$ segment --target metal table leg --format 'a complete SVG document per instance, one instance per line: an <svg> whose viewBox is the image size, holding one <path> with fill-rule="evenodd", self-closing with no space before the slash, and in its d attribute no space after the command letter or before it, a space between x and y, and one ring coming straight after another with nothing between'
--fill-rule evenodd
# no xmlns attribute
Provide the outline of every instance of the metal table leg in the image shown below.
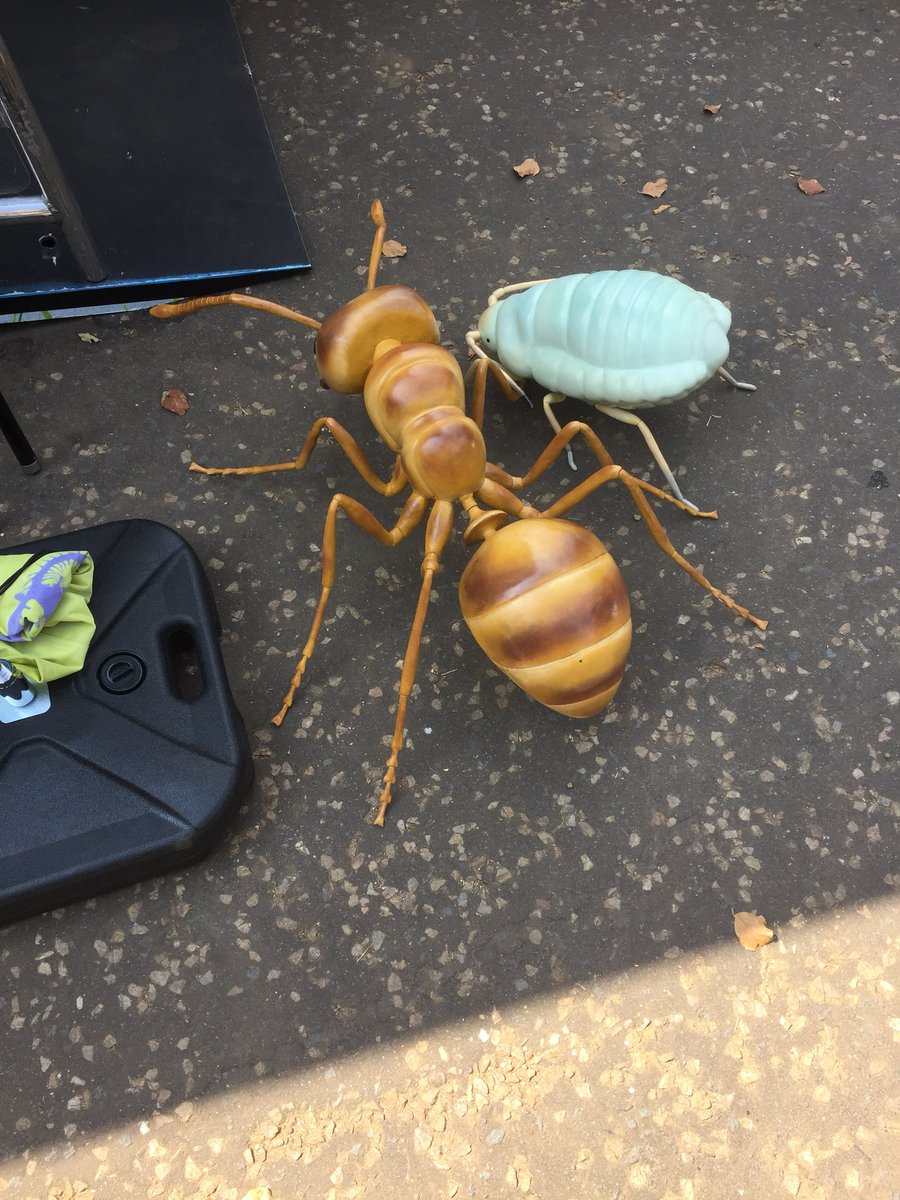
<svg viewBox="0 0 900 1200"><path fill-rule="evenodd" d="M40 471L41 465L12 411L0 392L0 431L6 439L23 470L27 474L35 474Z"/></svg>

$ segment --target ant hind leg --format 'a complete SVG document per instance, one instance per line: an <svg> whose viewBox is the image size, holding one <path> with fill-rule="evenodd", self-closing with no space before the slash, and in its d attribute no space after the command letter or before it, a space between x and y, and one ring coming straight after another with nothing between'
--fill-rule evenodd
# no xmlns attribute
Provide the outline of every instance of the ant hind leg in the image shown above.
<svg viewBox="0 0 900 1200"><path fill-rule="evenodd" d="M395 725L391 741L391 748L384 775L378 811L374 819L374 825L383 826L386 811L392 799L391 792L395 782L399 754L402 747L407 708L415 679L423 630L426 618L433 578L438 568L440 557L453 530L453 504L449 501L437 501L434 505L427 525L422 572L423 578L414 618L403 660Z"/></svg>
<svg viewBox="0 0 900 1200"><path fill-rule="evenodd" d="M715 586L696 568L675 549L645 496L645 492L667 500L679 508L685 507L681 502L640 479L632 476L616 463L604 466L541 513L542 517L551 518L563 515L604 484L617 480L627 488L651 535L659 548L688 574L697 583L727 607L762 630L767 628L768 622L755 616ZM693 513L697 516L711 516L716 514Z"/></svg>

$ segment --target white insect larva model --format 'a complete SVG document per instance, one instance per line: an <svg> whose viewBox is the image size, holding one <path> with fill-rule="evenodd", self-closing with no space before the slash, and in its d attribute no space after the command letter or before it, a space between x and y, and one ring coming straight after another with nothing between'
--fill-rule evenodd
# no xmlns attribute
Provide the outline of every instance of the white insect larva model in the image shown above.
<svg viewBox="0 0 900 1200"><path fill-rule="evenodd" d="M723 367L729 353L730 310L720 301L669 276L643 270L618 270L574 275L507 286L494 291L468 343L477 356L494 356L511 376L535 381L548 390L542 406L553 429L561 429L551 407L567 397L583 400L609 416L639 428L676 497L689 506L647 425L632 410L668 404L685 396L717 373L737 388L755 392L755 386L735 380Z"/></svg>

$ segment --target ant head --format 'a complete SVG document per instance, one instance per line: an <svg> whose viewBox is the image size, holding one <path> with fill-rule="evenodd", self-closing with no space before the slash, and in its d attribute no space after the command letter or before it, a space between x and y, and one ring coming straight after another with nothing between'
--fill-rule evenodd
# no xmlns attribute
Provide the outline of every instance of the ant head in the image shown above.
<svg viewBox="0 0 900 1200"><path fill-rule="evenodd" d="M388 285L365 292L341 307L324 320L317 334L316 358L319 375L326 386L342 394L357 394L362 392L366 378L372 366L378 344L386 340L435 344L439 342L439 329L434 315L425 300L410 288L396 285Z"/></svg>

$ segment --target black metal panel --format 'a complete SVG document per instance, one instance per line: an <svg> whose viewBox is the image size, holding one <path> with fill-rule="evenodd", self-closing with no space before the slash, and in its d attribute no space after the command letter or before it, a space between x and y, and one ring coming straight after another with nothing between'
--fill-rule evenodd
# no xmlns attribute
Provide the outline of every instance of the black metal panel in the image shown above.
<svg viewBox="0 0 900 1200"><path fill-rule="evenodd" d="M88 287L66 247L63 231L44 222L0 226L0 312L223 289L259 276L306 268L309 264L227 0L44 0L3 0L0 30L83 216L109 277ZM48 233L56 236L56 247L39 244Z"/></svg>

